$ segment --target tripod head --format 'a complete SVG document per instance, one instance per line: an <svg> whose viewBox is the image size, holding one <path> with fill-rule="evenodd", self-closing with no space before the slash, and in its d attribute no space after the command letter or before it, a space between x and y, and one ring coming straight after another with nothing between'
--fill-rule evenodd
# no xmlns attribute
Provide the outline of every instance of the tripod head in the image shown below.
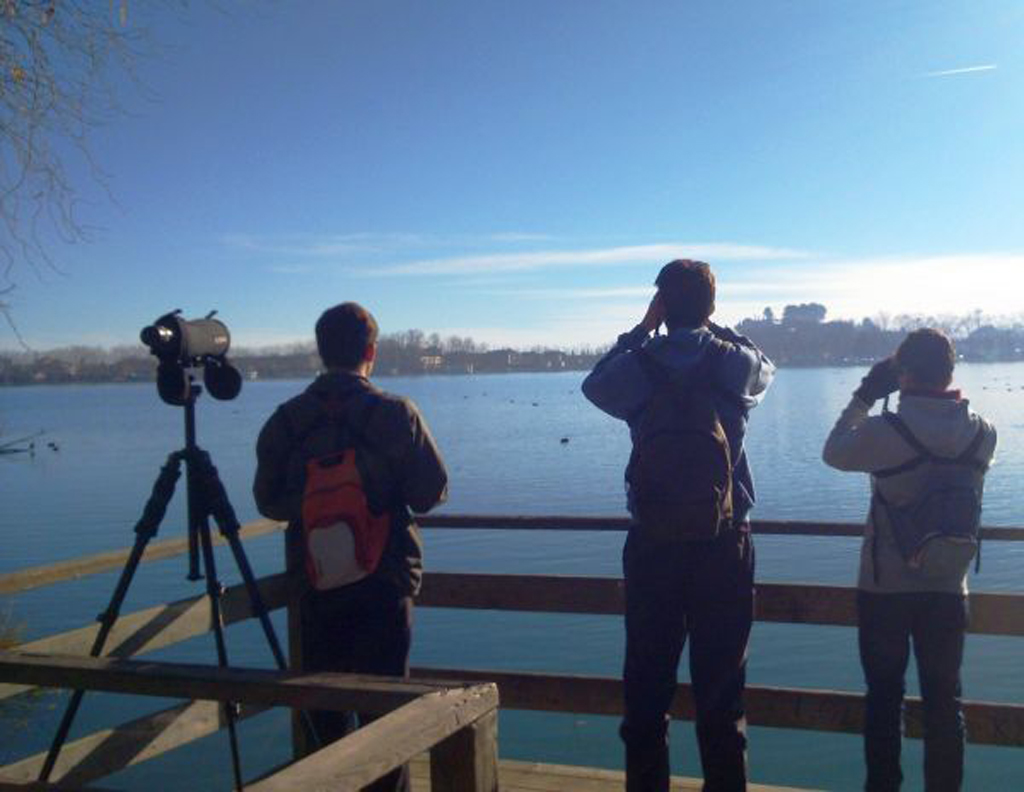
<svg viewBox="0 0 1024 792"><path fill-rule="evenodd" d="M191 369L200 367L204 368L204 382L212 397L222 400L233 400L241 391L242 381L240 372L227 361L227 353L230 346L230 334L226 325L213 317L217 311L210 312L204 319L185 320L178 309L162 316L152 325L144 328L140 334L141 340L158 359L157 386L160 397L171 405L185 405L192 397L192 389L196 387Z"/></svg>

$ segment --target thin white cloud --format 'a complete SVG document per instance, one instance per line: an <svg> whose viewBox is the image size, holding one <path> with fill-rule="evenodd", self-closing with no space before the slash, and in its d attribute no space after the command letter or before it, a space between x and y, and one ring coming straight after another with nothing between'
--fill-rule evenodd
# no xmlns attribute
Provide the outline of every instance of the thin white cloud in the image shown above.
<svg viewBox="0 0 1024 792"><path fill-rule="evenodd" d="M549 300L604 300L640 297L653 295L655 288L652 284L639 286L598 288L472 288L470 292L492 296L508 297L516 299Z"/></svg>
<svg viewBox="0 0 1024 792"><path fill-rule="evenodd" d="M390 255L441 248L469 248L494 245L508 246L553 241L552 235L522 231L506 231L496 233L456 235L435 235L399 232L387 233L363 232L336 234L291 234L266 236L255 234L234 233L221 235L220 243L229 248L255 254L350 261L355 257Z"/></svg>
<svg viewBox="0 0 1024 792"><path fill-rule="evenodd" d="M746 318L760 316L764 307L771 306L778 314L788 304L817 301L827 306L829 318L860 319L885 313L891 315L961 316L977 308L992 316L1019 315L1022 303L1019 295L1024 293L1024 252L984 252L928 256L911 254L835 260L812 259L796 263L782 261L747 267L738 272L723 268L718 273L716 321L732 325ZM555 314L538 308L535 319L526 328L517 320L516 325L462 328L457 332L497 345L526 346L543 343L569 345L607 343L640 320L653 289L649 284L633 287L490 290L495 297L534 298L541 304L546 300L559 307Z"/></svg>
<svg viewBox="0 0 1024 792"><path fill-rule="evenodd" d="M489 235L489 239L495 242L517 243L518 242L537 242L550 241L554 239L552 235L540 233L518 232L503 232Z"/></svg>
<svg viewBox="0 0 1024 792"><path fill-rule="evenodd" d="M985 64L973 66L935 71L925 73L922 77L929 78L934 78L976 73L991 71L998 69L998 64Z"/></svg>
<svg viewBox="0 0 1024 792"><path fill-rule="evenodd" d="M294 235L266 236L247 234L226 234L221 236L221 243L227 247L257 254L315 258L335 258L379 252L390 252L428 244L427 238L416 234L395 233L391 234L362 233L327 235Z"/></svg>
<svg viewBox="0 0 1024 792"><path fill-rule="evenodd" d="M541 321L526 327L509 327L497 325L452 326L436 330L443 338L451 335L466 336L487 344L492 348L508 347L517 348L528 348L536 346L566 348L587 346L598 347L614 341L618 333L633 326L641 317L636 315L632 305L614 306L610 313L603 308L600 314L583 310L563 314L556 318Z"/></svg>
<svg viewBox="0 0 1024 792"><path fill-rule="evenodd" d="M369 275L460 275L502 272L519 272L551 268L644 263L649 264L682 257L723 261L748 261L793 260L806 258L809 254L799 250L727 243L660 243L654 244L575 250L550 250L453 256L440 258L423 259L374 267L360 267L358 273Z"/></svg>

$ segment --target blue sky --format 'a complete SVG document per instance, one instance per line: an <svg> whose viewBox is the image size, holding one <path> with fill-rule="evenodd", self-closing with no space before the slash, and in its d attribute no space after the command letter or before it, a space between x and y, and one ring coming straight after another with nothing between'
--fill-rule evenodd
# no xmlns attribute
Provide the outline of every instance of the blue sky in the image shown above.
<svg viewBox="0 0 1024 792"><path fill-rule="evenodd" d="M242 347L309 339L320 310L354 298L374 311L385 333L413 327L513 345L606 343L641 317L659 265L676 256L704 258L719 274L719 319L730 322L796 301L821 300L833 316L984 311L1001 316L1024 312L1024 47L1024 2L963 2L437 2L367 2L191 4L164 17L144 19L162 48L138 65L147 96L128 93L129 115L96 131L92 152L109 174L114 202L85 179L81 217L95 229L88 243L50 248L63 275L16 268L13 307L22 333L32 346L134 343L139 329L170 308L194 317L216 307Z"/></svg>

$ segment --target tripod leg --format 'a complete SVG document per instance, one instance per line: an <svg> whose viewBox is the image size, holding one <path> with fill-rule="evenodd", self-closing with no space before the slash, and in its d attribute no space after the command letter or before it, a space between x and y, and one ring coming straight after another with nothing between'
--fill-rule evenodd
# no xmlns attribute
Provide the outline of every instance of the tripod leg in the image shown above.
<svg viewBox="0 0 1024 792"><path fill-rule="evenodd" d="M180 475L181 451L170 454L153 487L152 492L134 529L136 539L108 606L99 616L100 626L90 651L90 657L99 657L111 630L118 617L125 596L148 543L156 534L170 500L174 493L175 485ZM39 775L39 781L48 781L84 696L84 690L75 690L67 706Z"/></svg>
<svg viewBox="0 0 1024 792"><path fill-rule="evenodd" d="M215 466L207 453L200 450L197 457L206 504L230 547L246 587L254 611L258 618L279 670L287 670L287 662L259 590L250 564L239 536L240 525ZM302 711L301 716L315 744L322 745L314 725L307 711Z"/></svg>
<svg viewBox="0 0 1024 792"><path fill-rule="evenodd" d="M227 540L245 584L254 611L260 622L278 667L284 671L287 667L286 659L273 627L239 536L240 525L217 471L206 452L201 452L201 458L203 491L206 499L206 503L222 534Z"/></svg>
<svg viewBox="0 0 1024 792"><path fill-rule="evenodd" d="M207 591L211 607L211 617L213 622L219 667L228 667L228 658L224 636L220 605L222 588L216 574L216 569L209 526L204 515L197 528L204 564L204 570L207 583ZM236 789L240 791L243 787L240 758L237 735L235 705L231 702L224 702L223 708L228 730Z"/></svg>

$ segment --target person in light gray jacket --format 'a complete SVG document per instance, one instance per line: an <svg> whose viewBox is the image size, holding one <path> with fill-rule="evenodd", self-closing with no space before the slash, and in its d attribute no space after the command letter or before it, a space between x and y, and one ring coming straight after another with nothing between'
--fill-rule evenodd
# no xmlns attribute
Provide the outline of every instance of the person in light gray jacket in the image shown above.
<svg viewBox="0 0 1024 792"><path fill-rule="evenodd" d="M934 469L954 464L963 468L980 498L984 475L994 456L996 430L971 409L958 390L950 390L955 360L953 344L942 332L923 328L907 335L894 357L875 364L856 391L825 443L823 460L835 469L871 473L872 501L861 550L857 600L860 655L867 686L864 733L867 790L898 790L903 778L900 765L901 719L905 673L913 643L924 707L925 787L928 792L961 789L963 775L964 723L961 707L960 671L967 620L966 573L961 567L941 574L928 574L902 553L893 519L894 509L920 498ZM868 416L874 402L898 390L900 395L896 414ZM940 464L924 465L938 456Z"/></svg>

